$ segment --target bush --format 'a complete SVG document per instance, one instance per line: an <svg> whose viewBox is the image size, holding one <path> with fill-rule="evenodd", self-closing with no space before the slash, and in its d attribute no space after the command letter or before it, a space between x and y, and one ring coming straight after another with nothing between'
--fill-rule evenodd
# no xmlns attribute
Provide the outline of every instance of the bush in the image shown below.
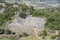
<svg viewBox="0 0 60 40"><path fill-rule="evenodd" d="M4 30L2 29L0 29L0 34L4 34Z"/></svg>
<svg viewBox="0 0 60 40"><path fill-rule="evenodd" d="M47 36L47 32L45 31L43 31L42 34L43 36Z"/></svg>
<svg viewBox="0 0 60 40"><path fill-rule="evenodd" d="M22 12L22 13L19 14L20 17L25 19L27 15L26 14Z"/></svg>
<svg viewBox="0 0 60 40"><path fill-rule="evenodd" d="M22 33L24 34L20 34L19 37L19 38L24 37L30 36L26 33Z"/></svg>

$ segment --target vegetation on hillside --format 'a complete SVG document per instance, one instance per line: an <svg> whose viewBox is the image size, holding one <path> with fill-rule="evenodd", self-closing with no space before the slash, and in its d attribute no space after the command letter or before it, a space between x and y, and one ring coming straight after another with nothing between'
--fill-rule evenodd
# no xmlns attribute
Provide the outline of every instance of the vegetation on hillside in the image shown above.
<svg viewBox="0 0 60 40"><path fill-rule="evenodd" d="M32 16L40 17L44 17L48 19L46 21L45 28L46 28L54 30L60 30L60 8L53 8L49 9L42 9L36 10L32 12Z"/></svg>
<svg viewBox="0 0 60 40"><path fill-rule="evenodd" d="M7 7L4 7L0 6L0 9L5 8L5 12L1 14L0 15L0 28L3 28L4 31L5 26L3 26L4 24L5 23L9 21L11 21L15 14L15 12L20 11L21 11L19 15L19 17L23 18L27 18L26 17L28 14L33 16L34 17L42 17L46 18L46 22L45 27L46 30L44 31L43 31L41 35L38 36L43 38L30 37L28 37L29 35L25 33L24 32L22 36L22 34L20 35L19 36L19 37L23 37L23 39L21 40L29 40L27 39L34 40L41 40L39 39L44 40L46 40L44 39L49 40L46 38L49 38L51 40L57 38L55 37L60 37L60 35L54 36L56 35L48 35L47 33L46 29L47 31L47 29L52 30L60 30L60 8L55 8L41 9L34 9L31 5L30 7L25 5L26 4L16 4L18 3L13 4L5 3ZM0 38L0 40L16 40L16 39L11 37L7 38L8 37L4 37ZM15 6L15 4L19 6L20 7L13 7L14 4Z"/></svg>
<svg viewBox="0 0 60 40"><path fill-rule="evenodd" d="M11 6L9 6L5 8L5 12L1 14L0 15L0 25L2 28L2 25L8 21L12 20L12 18L15 14L15 13L18 9L19 8L15 8Z"/></svg>

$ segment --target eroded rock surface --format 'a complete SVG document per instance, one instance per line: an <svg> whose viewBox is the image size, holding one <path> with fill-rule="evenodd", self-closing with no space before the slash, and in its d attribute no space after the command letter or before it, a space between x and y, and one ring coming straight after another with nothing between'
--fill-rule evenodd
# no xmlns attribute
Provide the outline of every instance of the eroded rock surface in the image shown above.
<svg viewBox="0 0 60 40"><path fill-rule="evenodd" d="M31 34L36 35L34 33L40 30L44 30L44 25L46 22L44 18L35 17L29 16L30 17L25 18L27 19L17 18L12 21L12 23L8 24L8 27L7 28L12 31L18 33L19 32L20 33L24 32L28 34L33 35Z"/></svg>

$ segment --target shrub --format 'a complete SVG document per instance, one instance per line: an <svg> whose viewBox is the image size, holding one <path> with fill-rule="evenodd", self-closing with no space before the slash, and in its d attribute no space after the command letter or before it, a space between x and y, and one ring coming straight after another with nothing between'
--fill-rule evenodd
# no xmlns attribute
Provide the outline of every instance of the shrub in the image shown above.
<svg viewBox="0 0 60 40"><path fill-rule="evenodd" d="M25 19L27 15L26 14L22 12L22 13L19 14L20 17Z"/></svg>

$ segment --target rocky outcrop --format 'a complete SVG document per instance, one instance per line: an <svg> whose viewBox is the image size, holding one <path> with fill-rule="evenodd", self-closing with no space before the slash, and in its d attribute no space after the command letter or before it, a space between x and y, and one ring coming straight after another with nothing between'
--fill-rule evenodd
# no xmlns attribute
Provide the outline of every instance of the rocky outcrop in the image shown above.
<svg viewBox="0 0 60 40"><path fill-rule="evenodd" d="M30 17L25 18L27 19L18 18L13 20L12 23L8 24L8 27L7 28L12 31L18 33L24 33L24 32L30 35L35 35L35 31L36 33L37 31L36 35L40 29L41 30L44 30L44 25L46 22L44 18L32 17L28 16Z"/></svg>

